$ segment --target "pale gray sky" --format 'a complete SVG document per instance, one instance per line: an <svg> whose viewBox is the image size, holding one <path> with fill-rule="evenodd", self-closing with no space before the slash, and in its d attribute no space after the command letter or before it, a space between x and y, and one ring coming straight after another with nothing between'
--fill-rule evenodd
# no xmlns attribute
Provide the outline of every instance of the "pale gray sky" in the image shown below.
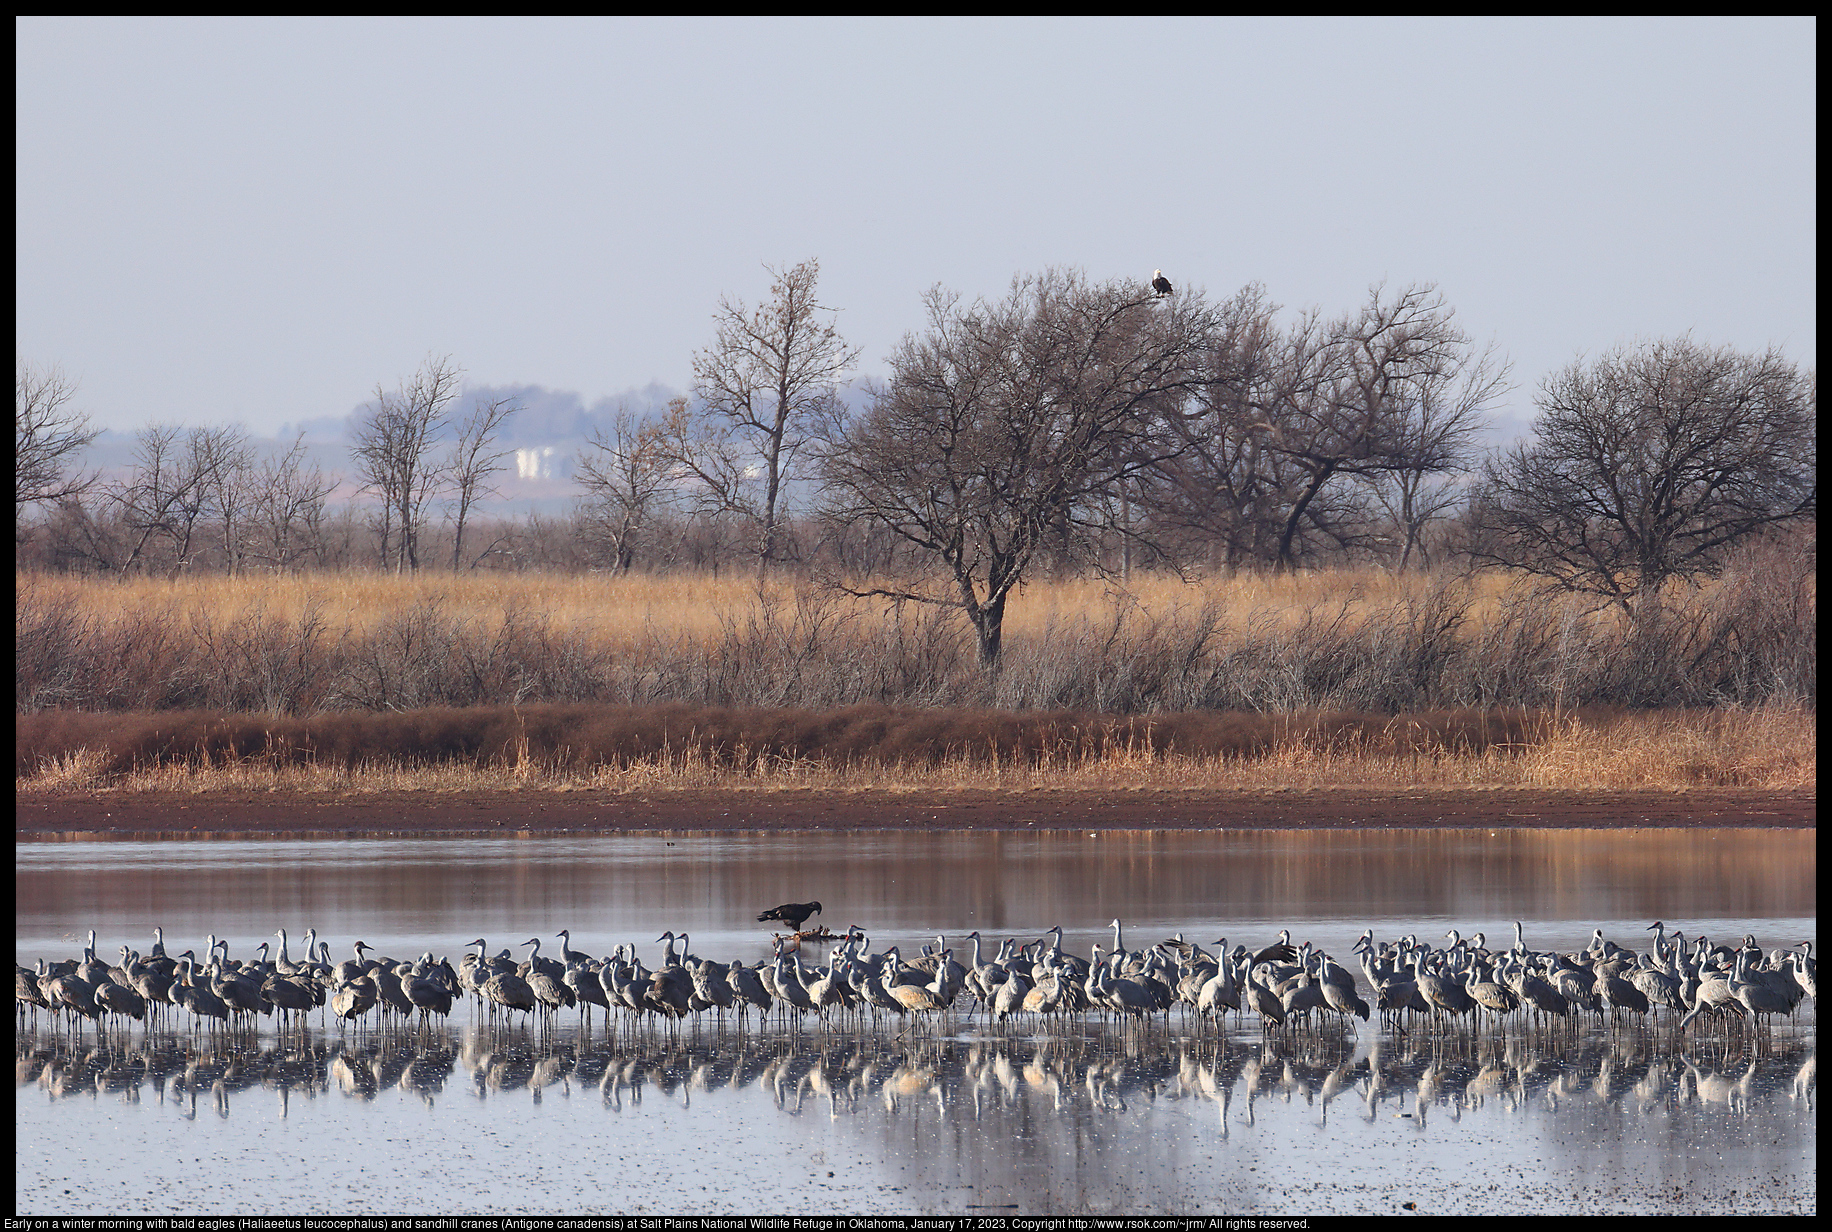
<svg viewBox="0 0 1832 1232"><path fill-rule="evenodd" d="M349 410L435 352L451 354L478 384L533 383L594 399L655 380L684 389L722 292L756 303L769 289L763 266L820 258L823 294L871 374L921 318L920 294L932 284L996 298L1017 272L1070 264L1097 278L1165 274L1220 298L1255 280L1280 304L1335 314L1359 305L1372 282L1438 282L1467 330L1514 360L1518 416L1546 371L1634 338L1676 334L1815 361L1815 22L1811 19L1591 20L228 20L30 18L17 21L17 354L65 370L98 426L242 421L256 431Z"/></svg>

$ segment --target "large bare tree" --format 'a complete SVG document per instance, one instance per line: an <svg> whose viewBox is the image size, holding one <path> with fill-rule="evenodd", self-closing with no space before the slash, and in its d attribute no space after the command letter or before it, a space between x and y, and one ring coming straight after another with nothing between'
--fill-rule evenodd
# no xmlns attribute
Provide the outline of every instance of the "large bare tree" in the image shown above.
<svg viewBox="0 0 1832 1232"><path fill-rule="evenodd" d="M1017 278L1003 301L966 304L938 288L927 295L928 331L905 339L891 357L891 378L864 413L840 427L823 457L827 516L887 530L904 542L917 564L913 575L898 585L843 584L854 593L958 607L975 627L982 664L998 663L1007 602L1037 555L1067 528L1092 527L1112 514L1111 492L1161 459L1161 442L1150 426L1156 417L1176 413L1202 374L1202 355L1216 316L1199 295L1156 296L1144 283L1090 283L1077 272L1055 270Z"/></svg>
<svg viewBox="0 0 1832 1232"><path fill-rule="evenodd" d="M754 549L761 571L780 557L785 485L797 477L808 446L838 413L838 382L855 364L860 351L845 345L831 314L816 298L819 263L813 258L782 272L767 266L774 279L770 300L753 311L730 297L720 300L714 344L694 357L695 391L702 415L672 415L664 424L662 441L679 469L698 486L701 510L714 515L735 514L754 526Z"/></svg>
<svg viewBox="0 0 1832 1232"><path fill-rule="evenodd" d="M1275 380L1263 425L1267 448L1295 466L1300 476L1278 538L1277 563L1284 570L1296 566L1299 532L1316 501L1342 480L1402 482L1413 493L1405 508L1421 526L1418 497L1426 480L1474 462L1470 451L1489 407L1505 388L1506 369L1488 352L1478 352L1454 321L1454 313L1434 286L1419 284L1390 295L1377 285L1363 308L1327 324L1309 313L1287 334L1282 371Z"/></svg>
<svg viewBox="0 0 1832 1232"><path fill-rule="evenodd" d="M1204 378L1194 389L1184 414L1163 416L1157 425L1171 441L1157 465L1141 479L1139 502L1151 517L1147 532L1170 559L1234 569L1275 560L1278 532L1291 501L1297 469L1267 447L1268 419L1283 361L1284 337L1276 322L1277 307L1256 283L1217 307L1218 323L1204 358Z"/></svg>
<svg viewBox="0 0 1832 1232"><path fill-rule="evenodd" d="M411 379L404 380L393 392L377 387L375 401L363 409L356 426L353 454L363 489L380 499L377 522L383 563L402 573L419 570L419 539L425 524L427 504L445 481L446 466L433 452L450 405L459 395L462 370L447 356L429 356Z"/></svg>
<svg viewBox="0 0 1832 1232"><path fill-rule="evenodd" d="M73 461L99 434L83 415L69 406L75 395L75 387L57 368L38 369L20 360L16 369L16 520L29 504L55 502L80 495L96 482L96 475L73 470Z"/></svg>
<svg viewBox="0 0 1832 1232"><path fill-rule="evenodd" d="M1755 354L1705 346L1681 337L1617 349L1592 362L1576 361L1543 382L1532 437L1492 458L1485 469L1476 515L1476 558L1543 578L1564 589L1596 596L1630 613L1670 577L1715 573L1732 545L1767 528L1816 514L1816 384L1774 349Z"/></svg>
<svg viewBox="0 0 1832 1232"><path fill-rule="evenodd" d="M1186 413L1160 421L1176 443L1143 485L1142 499L1152 512L1151 534L1174 556L1193 557L1231 568L1258 562L1291 569L1320 543L1337 550L1393 551L1403 569L1418 550L1424 528L1454 503L1488 410L1505 386L1505 365L1472 346L1433 287L1408 287L1394 296L1376 286L1364 308L1327 322L1313 309L1284 329L1262 287L1250 286L1222 305L1203 379Z"/></svg>

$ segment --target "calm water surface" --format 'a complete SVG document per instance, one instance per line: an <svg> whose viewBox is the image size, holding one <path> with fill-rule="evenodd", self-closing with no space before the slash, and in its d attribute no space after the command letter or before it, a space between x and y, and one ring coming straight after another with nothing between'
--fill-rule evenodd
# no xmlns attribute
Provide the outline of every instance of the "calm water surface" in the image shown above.
<svg viewBox="0 0 1832 1232"><path fill-rule="evenodd" d="M230 1041L138 1030L99 1046L92 1028L78 1048L29 1028L17 1036L17 1212L504 1212L1369 1212L1672 1211L1814 1211L1814 1004L1762 1037L1590 1028L1565 1036L1405 1037L1364 1025L1357 1034L1264 1038L1251 1022L1203 1032L1177 1018L1147 1033L1080 1021L1008 1037L963 1019L927 1032L614 1032L564 1013L556 1030L486 1030L458 1010L445 1028L420 1034L265 1033ZM51 843L16 846L18 960L75 955L92 926L106 957L162 925L173 952L225 935L239 958L284 926L294 941L315 926L341 959L359 937L389 955L452 954L480 934L497 950L568 927L575 947L597 954L631 941L654 966L661 931L689 932L697 954L754 961L769 951L756 911L783 901L822 900L829 926L865 925L878 948L979 932L1028 940L1061 923L1067 948L1086 954L1120 917L1132 948L1172 935L1261 945L1286 926L1344 958L1361 928L1437 941L1452 926L1505 946L1518 919L1533 947L1578 948L1593 930L1643 949L1651 922L1777 948L1816 935L1814 833L1811 831L1503 831L635 836L450 841Z"/></svg>

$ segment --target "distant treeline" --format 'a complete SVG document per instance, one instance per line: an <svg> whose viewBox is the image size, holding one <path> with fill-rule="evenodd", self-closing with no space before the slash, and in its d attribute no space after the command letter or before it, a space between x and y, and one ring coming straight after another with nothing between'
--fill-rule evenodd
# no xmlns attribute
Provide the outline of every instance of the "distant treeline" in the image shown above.
<svg viewBox="0 0 1832 1232"><path fill-rule="evenodd" d="M466 388L454 359L435 355L356 413L343 479L312 463L301 443L268 456L239 428L143 427L127 470L106 479L77 465L93 435L61 373L18 369L15 548L27 569L110 576L291 574L369 566L408 576L425 570L800 571L839 591L952 610L972 625L981 667L1000 664L1008 603L1039 578L1165 570L1188 576L1345 567L1501 569L1636 617L1670 588L1721 577L1747 548L1811 540L1816 512L1816 379L1774 348L1756 354L1681 338L1649 340L1577 360L1540 382L1531 438L1488 452L1480 444L1512 381L1497 349L1476 344L1435 286L1373 287L1362 305L1331 318L1314 309L1292 318L1257 285L1225 298L1057 268L1018 276L1004 299L966 301L937 287L927 298L928 327L892 350L887 379L842 398L842 380L860 360L817 295L818 261L780 271L761 310L722 301L713 343L694 357L694 392L655 414L622 408L590 434L572 475L580 500L566 518L491 518L518 395ZM592 664L576 655L537 691L553 700L604 695ZM830 701L899 700L866 682L830 691ZM377 694L377 684L334 673L325 695ZM722 704L727 699L668 682L663 694ZM362 492L359 505L328 504L344 481ZM1680 688L1717 673L1711 649ZM1655 613L1637 635L1666 636L1669 614ZM1254 693L1226 682L1191 686L1227 697ZM1182 700L1121 700L1126 709L1205 703ZM1659 671L1648 688L1669 696L1674 672ZM424 703L449 701L429 682Z"/></svg>

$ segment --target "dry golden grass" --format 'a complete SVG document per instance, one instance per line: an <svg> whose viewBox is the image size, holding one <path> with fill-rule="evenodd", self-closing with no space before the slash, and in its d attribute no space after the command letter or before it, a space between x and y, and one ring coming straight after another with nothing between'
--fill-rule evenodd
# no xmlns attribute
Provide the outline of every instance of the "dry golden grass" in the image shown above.
<svg viewBox="0 0 1832 1232"><path fill-rule="evenodd" d="M436 603L450 616L472 618L488 629L500 625L504 612L518 608L547 617L558 630L583 632L604 643L630 642L652 631L710 639L730 620L743 619L767 599L793 604L798 582L785 576L758 580L753 574L590 575L426 572L402 576L364 571L326 574L102 578L16 572L16 586L49 601L71 599L84 616L109 620L134 612L197 613L224 622L251 608L290 623L314 606L332 626L362 632L419 604ZM1213 604L1232 623L1270 616L1294 622L1315 605L1343 606L1350 614L1425 594L1438 580L1424 574L1396 575L1373 567L1200 579L1187 583L1168 573L1139 573L1128 586L1092 577L1028 582L1007 608L1006 635L1013 641L1080 617L1131 609L1153 617ZM1507 583L1499 573L1477 579L1478 611L1488 611ZM885 610L885 601L829 595L831 603L875 617Z"/></svg>
<svg viewBox="0 0 1832 1232"><path fill-rule="evenodd" d="M474 617L490 628L500 623L505 611L520 607L549 617L557 628L581 631L611 641L634 636L647 624L678 631L715 631L718 612L743 610L758 602L755 578L636 575L622 579L596 575L469 573L456 575L432 571L402 576L367 572L291 575L190 575L173 580L139 576L117 580L19 573L15 584L50 599L71 598L85 615L107 619L129 612L173 610L226 620L256 605L272 618L294 621L314 605L332 626L364 631L419 604L436 603L451 615Z"/></svg>
<svg viewBox="0 0 1832 1232"><path fill-rule="evenodd" d="M1467 755L1442 749L1401 757L1303 739L1280 742L1261 756L1188 756L1136 748L1086 756L1071 753L1022 763L953 757L933 766L865 760L846 762L767 756L731 762L714 760L698 749L580 771L521 754L484 767L462 764L276 765L258 757L222 766L166 765L109 775L104 752L81 750L51 760L15 781L21 797L91 789L123 792L458 793L487 791L880 790L937 793L968 790L1053 791L1133 789L1262 792L1301 790L1455 790L1532 789L1672 792L1704 787L1812 791L1816 785L1816 725L1812 713L1777 709L1751 712L1693 712L1624 715L1596 724L1573 717L1550 719L1523 744Z"/></svg>

